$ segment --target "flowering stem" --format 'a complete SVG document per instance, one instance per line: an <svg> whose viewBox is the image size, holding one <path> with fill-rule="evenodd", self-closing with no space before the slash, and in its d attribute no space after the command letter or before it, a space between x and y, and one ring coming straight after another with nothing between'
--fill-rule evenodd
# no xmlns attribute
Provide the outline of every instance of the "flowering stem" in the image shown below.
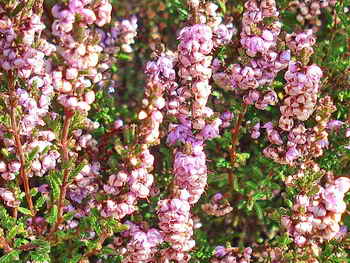
<svg viewBox="0 0 350 263"><path fill-rule="evenodd" d="M59 226L62 222L63 216L63 210L64 202L66 195L68 184L69 171L69 167L68 167L64 169L63 174L63 179L62 184L60 188L60 193L58 202L57 206L58 210L58 213L56 222L51 229L50 232L52 234L57 231L57 230ZM72 118L73 118L74 114L74 112L70 111L66 111L65 113L65 117L62 135L61 139L62 157L62 162L65 163L69 161L68 140L69 130Z"/></svg>
<svg viewBox="0 0 350 263"><path fill-rule="evenodd" d="M234 167L236 160L237 155L236 152L236 147L238 143L238 137L240 129L243 119L248 107L248 104L244 104L243 107L243 108L239 115L235 125L232 129L231 131L232 137L232 142L231 140L232 146L230 150L231 163L232 167ZM233 186L233 174L234 173L230 172L228 174L228 179L229 185Z"/></svg>
<svg viewBox="0 0 350 263"><path fill-rule="evenodd" d="M28 178L25 171L25 158L19 133L19 128L17 123L16 114L17 99L15 88L15 83L12 74L9 74L10 97L10 114L11 130L15 139L16 151L18 155L20 163L20 176L24 186L25 194L28 205L28 207L31 212L32 216L35 216L35 211L32 200L30 192L30 186Z"/></svg>

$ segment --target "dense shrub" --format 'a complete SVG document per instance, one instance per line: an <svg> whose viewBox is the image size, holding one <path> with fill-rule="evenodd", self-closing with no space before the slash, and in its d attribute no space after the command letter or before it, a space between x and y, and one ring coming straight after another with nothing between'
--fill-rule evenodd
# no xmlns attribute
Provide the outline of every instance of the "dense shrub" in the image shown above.
<svg viewBox="0 0 350 263"><path fill-rule="evenodd" d="M68 262L200 262L341 263L350 261L350 240L347 229L350 225L349 202L350 170L350 0L246 0L128 0L0 0L0 262Z"/></svg>

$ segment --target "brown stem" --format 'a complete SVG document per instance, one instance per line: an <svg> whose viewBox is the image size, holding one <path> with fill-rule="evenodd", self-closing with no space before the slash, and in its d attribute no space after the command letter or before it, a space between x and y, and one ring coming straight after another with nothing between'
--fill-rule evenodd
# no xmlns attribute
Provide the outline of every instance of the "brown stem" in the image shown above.
<svg viewBox="0 0 350 263"><path fill-rule="evenodd" d="M32 200L30 192L30 187L29 180L26 174L25 169L25 157L20 137L19 133L19 129L16 118L16 113L17 99L15 87L15 83L12 75L10 72L9 76L10 96L10 112L11 128L15 141L17 155L18 155L21 167L20 168L20 177L24 186L25 194L29 209L30 209L32 216L35 216L35 211Z"/></svg>
<svg viewBox="0 0 350 263"><path fill-rule="evenodd" d="M230 155L231 163L232 167L234 167L236 160L237 156L236 149L238 142L239 133L240 129L243 119L248 107L248 104L244 104L243 107L243 108L239 115L235 125L232 129L231 131L232 135L232 142L231 140L232 146L230 150ZM228 174L228 181L231 186L233 186L233 174L234 173L230 172Z"/></svg>
<svg viewBox="0 0 350 263"><path fill-rule="evenodd" d="M106 231L107 232L103 231L105 232L102 232L100 237L97 243L97 247L96 248L89 251L84 254L80 260L79 263L82 263L87 262L83 260L88 260L88 258L92 256L97 254L102 248L102 246L105 240L113 234L113 232Z"/></svg>
<svg viewBox="0 0 350 263"><path fill-rule="evenodd" d="M2 248L6 254L7 253L8 253L12 251L13 250L8 242L2 234L0 232L0 248Z"/></svg>
<svg viewBox="0 0 350 263"><path fill-rule="evenodd" d="M18 208L16 207L15 206L12 210L12 217L15 219L17 219L18 215Z"/></svg>
<svg viewBox="0 0 350 263"><path fill-rule="evenodd" d="M68 184L69 171L69 167L68 167L64 169L63 175L63 179L62 184L60 188L60 193L58 203L57 202L58 213L56 222L51 229L50 232L51 235L56 232L60 224L62 223L63 219L63 210L64 202L66 195ZM74 112L68 111L65 112L65 117L62 135L61 139L62 157L62 163L65 163L69 161L69 153L68 146L69 140L68 140L70 124L74 115Z"/></svg>

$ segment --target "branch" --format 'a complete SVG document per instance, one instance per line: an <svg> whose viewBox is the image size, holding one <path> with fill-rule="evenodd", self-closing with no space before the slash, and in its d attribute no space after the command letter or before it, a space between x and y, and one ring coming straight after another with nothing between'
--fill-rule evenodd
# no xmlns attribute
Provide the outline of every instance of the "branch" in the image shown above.
<svg viewBox="0 0 350 263"><path fill-rule="evenodd" d="M63 175L63 179L62 184L60 188L60 193L58 203L57 205L58 209L58 214L56 222L53 226L50 231L50 235L51 235L56 232L60 224L62 223L63 219L63 210L64 202L66 195L68 184L69 171L69 167L68 167L64 169ZM68 140L69 130L72 119L74 115L74 112L70 111L65 111L65 117L63 130L61 139L62 157L62 163L65 163L69 161Z"/></svg>
<svg viewBox="0 0 350 263"><path fill-rule="evenodd" d="M30 187L29 180L26 174L25 169L25 157L19 133L19 129L16 118L16 113L17 99L15 87L15 83L12 74L9 74L10 97L10 112L11 126L11 130L15 140L16 150L17 154L19 158L21 167L20 168L20 175L22 182L24 186L25 194L29 209L30 209L32 216L35 216L36 211L35 211L32 200L30 192Z"/></svg>
<svg viewBox="0 0 350 263"><path fill-rule="evenodd" d="M2 236L1 232L0 235L0 248L2 248L6 254L7 253L8 253L12 251L13 250L6 239L4 238L6 237Z"/></svg>
<svg viewBox="0 0 350 263"><path fill-rule="evenodd" d="M230 154L231 164L233 168L236 161L237 155L236 150L238 142L239 133L240 129L243 119L248 107L248 104L244 104L243 107L243 108L239 115L235 125L232 129L231 131L232 137L232 142L231 140L232 146L230 150ZM228 177L228 181L231 186L233 185L233 173L231 172L229 172Z"/></svg>
<svg viewBox="0 0 350 263"><path fill-rule="evenodd" d="M96 248L89 251L84 254L80 260L79 263L83 263L87 261L84 260L86 260L90 259L88 258L95 255L101 251L102 247L103 244L105 240L111 236L112 236L113 232L111 231L105 231L103 232L102 232L100 237L97 243L97 244Z"/></svg>

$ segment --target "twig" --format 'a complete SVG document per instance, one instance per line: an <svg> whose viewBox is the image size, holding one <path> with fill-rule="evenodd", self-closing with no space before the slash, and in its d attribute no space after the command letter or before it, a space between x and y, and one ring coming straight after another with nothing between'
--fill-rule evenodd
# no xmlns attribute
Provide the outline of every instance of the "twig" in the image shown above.
<svg viewBox="0 0 350 263"><path fill-rule="evenodd" d="M32 200L30 192L30 187L29 180L26 174L25 169L25 158L19 133L19 129L16 118L16 113L17 99L15 87L15 82L13 78L13 76L10 72L9 76L10 98L10 110L11 128L15 141L16 149L20 162L21 167L20 168L20 176L24 186L25 194L29 209L30 209L32 216L35 216L35 211Z"/></svg>
<svg viewBox="0 0 350 263"><path fill-rule="evenodd" d="M68 184L69 171L69 167L68 167L64 169L63 175L63 179L62 184L60 188L60 192L59 199L57 204L58 212L56 223L53 226L50 231L50 235L54 234L63 220L63 210L64 202L66 195ZM69 161L68 140L70 124L74 115L74 112L70 111L66 111L65 114L65 118L64 123L61 140L62 156L62 163L65 163Z"/></svg>
<svg viewBox="0 0 350 263"><path fill-rule="evenodd" d="M112 236L113 232L111 231L105 231L103 232L102 232L100 237L97 243L97 244L96 248L89 251L84 254L80 260L79 263L83 263L86 262L85 259L87 259L92 256L97 254L97 253L101 251L102 247L103 244L105 240L111 236Z"/></svg>
<svg viewBox="0 0 350 263"><path fill-rule="evenodd" d="M235 125L232 129L231 131L232 137L232 141L231 139L232 146L230 150L230 154L231 164L233 168L236 161L237 156L236 149L238 142L238 137L240 129L243 119L248 107L248 104L244 104L243 107L243 108L239 115ZM229 185L233 186L233 174L234 173L230 172L228 174L228 179Z"/></svg>
<svg viewBox="0 0 350 263"><path fill-rule="evenodd" d="M7 253L8 253L13 250L8 242L2 234L0 231L0 248L2 248L6 254Z"/></svg>

